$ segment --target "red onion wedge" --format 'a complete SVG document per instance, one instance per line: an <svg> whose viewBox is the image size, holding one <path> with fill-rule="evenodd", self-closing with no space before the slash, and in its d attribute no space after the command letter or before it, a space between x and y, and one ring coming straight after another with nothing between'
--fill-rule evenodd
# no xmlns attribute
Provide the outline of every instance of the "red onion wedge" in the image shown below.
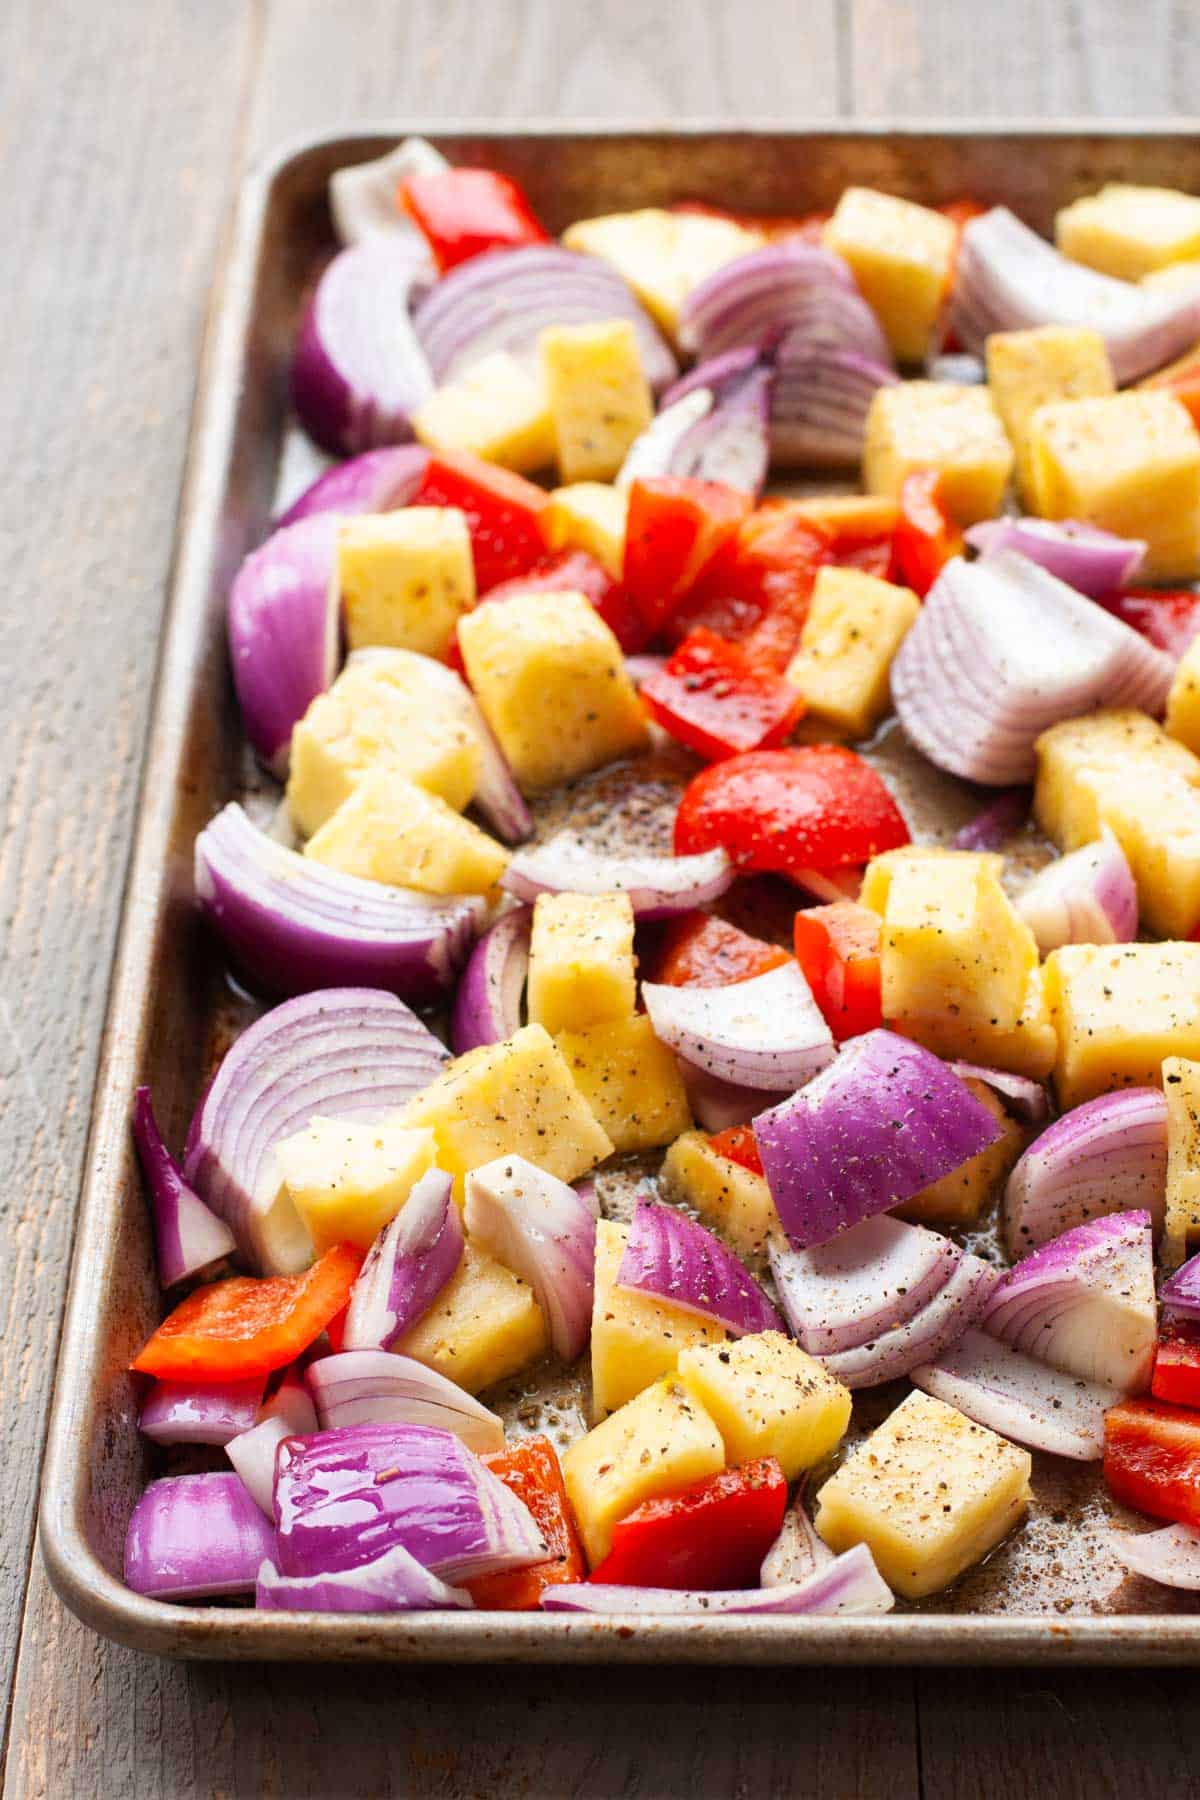
<svg viewBox="0 0 1200 1800"><path fill-rule="evenodd" d="M751 349L734 350L700 364L666 393L663 418L701 393L710 395L710 403L676 438L666 458L658 467L651 467L649 454L638 458L640 439L632 446L618 481L627 484L629 459L634 459L636 475L658 474L714 481L758 496L766 480L769 458L768 426L773 375L770 366Z"/></svg>
<svg viewBox="0 0 1200 1800"><path fill-rule="evenodd" d="M278 1566L284 1575L309 1576L358 1567L400 1545L428 1570L451 1583L544 1561L548 1550L526 1506L452 1433L415 1425L362 1425L288 1440L280 1447L275 1498L278 1533Z"/></svg>
<svg viewBox="0 0 1200 1800"><path fill-rule="evenodd" d="M621 892L628 893L636 917L643 921L663 919L713 902L726 892L733 879L733 865L722 849L682 857L650 854L608 854L593 848L575 832L565 831L538 845L518 852L511 860L500 886L531 905L542 892L569 892L588 895Z"/></svg>
<svg viewBox="0 0 1200 1800"><path fill-rule="evenodd" d="M1165 1314L1169 1317L1200 1321L1200 1256L1194 1256L1175 1271L1163 1284L1160 1296Z"/></svg>
<svg viewBox="0 0 1200 1800"><path fill-rule="evenodd" d="M832 1062L835 1052L832 1036L797 963L789 962L758 976L720 988L699 988L643 983L642 996L656 1035L687 1063L733 1086L779 1092L794 1090Z"/></svg>
<svg viewBox="0 0 1200 1800"><path fill-rule="evenodd" d="M785 1232L796 1250L822 1244L851 1227L900 1204L989 1147L1001 1133L996 1120L942 1061L920 1046L885 1030L875 1030L847 1043L834 1061L805 1088L758 1118L753 1127L767 1180Z"/></svg>
<svg viewBox="0 0 1200 1800"><path fill-rule="evenodd" d="M147 1186L152 1217L159 1282L164 1289L209 1270L237 1248L231 1230L190 1187L162 1139L153 1108L150 1088L143 1086L136 1089L132 1117L132 1128L138 1157Z"/></svg>
<svg viewBox="0 0 1200 1800"><path fill-rule="evenodd" d="M715 403L712 391L708 387L692 388L680 397L665 401L650 425L633 441L613 484L624 492L637 480L657 477L676 472L675 463L680 446L693 430L713 413Z"/></svg>
<svg viewBox="0 0 1200 1800"><path fill-rule="evenodd" d="M276 521L276 530L327 511L347 516L391 511L409 505L418 489L429 460L429 453L423 446L407 444L368 451L326 470L311 483Z"/></svg>
<svg viewBox="0 0 1200 1800"><path fill-rule="evenodd" d="M285 997L346 985L378 987L413 1000L430 1000L452 984L485 915L486 903L477 896L434 896L347 875L296 853L253 824L238 803L231 803L198 835L194 854L195 888L201 908L215 928L240 976L255 990Z"/></svg>
<svg viewBox="0 0 1200 1800"><path fill-rule="evenodd" d="M497 351L532 359L540 333L547 327L626 319L634 325L642 367L653 390L668 387L678 369L666 342L621 276L603 261L550 245L484 252L450 270L418 305L414 317L415 331L438 384L451 382L472 364Z"/></svg>
<svg viewBox="0 0 1200 1800"><path fill-rule="evenodd" d="M970 1330L934 1364L914 1368L908 1373L916 1386L1005 1437L1034 1449L1078 1461L1097 1461L1104 1455L1103 1413L1122 1398L1116 1389L1053 1369L978 1330Z"/></svg>
<svg viewBox="0 0 1200 1800"><path fill-rule="evenodd" d="M1200 1591L1200 1532L1186 1525L1179 1524L1141 1534L1112 1530L1108 1535L1108 1544L1114 1555L1129 1571L1166 1586L1189 1591Z"/></svg>
<svg viewBox="0 0 1200 1800"><path fill-rule="evenodd" d="M836 1556L818 1535L806 1509L801 1495L788 1507L779 1535L764 1559L760 1574L761 1585L765 1588L774 1588L804 1581L833 1562Z"/></svg>
<svg viewBox="0 0 1200 1800"><path fill-rule="evenodd" d="M1138 932L1138 896L1136 883L1126 855L1114 835L1106 827L1100 838L1048 864L1018 897L1015 910L1031 929L1043 956L1066 944L1105 944L1133 942Z"/></svg>
<svg viewBox="0 0 1200 1800"><path fill-rule="evenodd" d="M265 1560L257 1573L256 1605L259 1610L296 1610L331 1613L385 1613L472 1608L474 1603L468 1591L443 1582L429 1572L399 1544L375 1560L354 1568L304 1577L281 1575L273 1562Z"/></svg>
<svg viewBox="0 0 1200 1800"><path fill-rule="evenodd" d="M329 178L329 202L335 228L342 245L354 244L376 232L413 238L425 245L418 227L401 209L397 200L401 183L410 176L442 172L450 166L438 150L421 137L410 137L381 157L335 169ZM429 260L429 277L434 279L436 271Z"/></svg>
<svg viewBox="0 0 1200 1800"><path fill-rule="evenodd" d="M1191 291L1156 291L1103 275L1063 256L1004 207L996 207L967 223L961 238L947 325L967 351L982 354L988 334L1047 325L1086 326L1099 331L1106 341L1116 383L1127 384L1161 366L1190 347L1200 335L1200 294Z"/></svg>
<svg viewBox="0 0 1200 1800"><path fill-rule="evenodd" d="M289 1371L272 1397L259 1409L258 1422L225 1445L225 1454L257 1504L269 1519L274 1520L273 1500L278 1446L285 1438L312 1435L318 1428L316 1411L304 1380L293 1371Z"/></svg>
<svg viewBox="0 0 1200 1800"><path fill-rule="evenodd" d="M891 681L896 710L909 738L937 767L991 787L1030 781L1035 773L1035 739L1051 724L1104 705L1137 707L1153 713L1162 712L1173 671L1172 661L1127 626L1018 553L1006 551L969 564L956 557L941 572L892 664Z"/></svg>
<svg viewBox="0 0 1200 1800"><path fill-rule="evenodd" d="M952 841L952 848L966 851L993 852L1002 850L1009 839L1024 826L1029 816L1032 800L1032 789L1022 785L1003 790L957 832Z"/></svg>
<svg viewBox="0 0 1200 1800"><path fill-rule="evenodd" d="M690 291L681 310L679 332L681 346L702 361L739 346L772 346L791 331L804 332L813 348L853 350L889 367L892 357L876 316L858 291L848 265L841 258L819 247L794 242L773 244L727 263Z"/></svg>
<svg viewBox="0 0 1200 1800"><path fill-rule="evenodd" d="M1146 541L1122 538L1089 523L1072 520L1051 521L1035 517L1005 517L978 522L965 531L966 544L985 557L1009 550L1018 552L1082 594L1096 600L1132 583L1147 549Z"/></svg>
<svg viewBox="0 0 1200 1800"><path fill-rule="evenodd" d="M258 1379L215 1385L201 1385L178 1381L155 1381L140 1411L138 1427L142 1434L160 1445L185 1443L224 1446L253 1427L262 1396L263 1380Z"/></svg>
<svg viewBox="0 0 1200 1800"><path fill-rule="evenodd" d="M1067 1230L1105 1216L1145 1210L1156 1231L1161 1229L1165 1207L1168 1129L1166 1100L1159 1088L1133 1088L1092 1098L1054 1122L1022 1155L1009 1176L1004 1201L1004 1224L1008 1252L1016 1260Z"/></svg>
<svg viewBox="0 0 1200 1800"><path fill-rule="evenodd" d="M802 331L785 337L776 348L770 422L772 466L789 468L856 469L862 456L867 415L877 390L899 380L889 366L853 351L813 349Z"/></svg>
<svg viewBox="0 0 1200 1800"><path fill-rule="evenodd" d="M329 687L336 671L338 648L338 597L334 587L335 543L339 513L321 512L280 528L242 563L228 596L227 630L232 671L244 728L257 757L282 780L286 778L292 730L312 701Z"/></svg>
<svg viewBox="0 0 1200 1800"><path fill-rule="evenodd" d="M387 1225L372 1246L352 1289L342 1339L345 1350L389 1350L429 1309L460 1266L465 1240L460 1210L452 1200L453 1179L437 1168L429 1170L414 1186L400 1212Z"/></svg>
<svg viewBox="0 0 1200 1800"><path fill-rule="evenodd" d="M877 1571L871 1552L863 1543L836 1557L804 1581L742 1591L702 1591L624 1586L594 1582L548 1586L541 1595L541 1607L548 1611L605 1615L680 1615L749 1614L757 1616L798 1614L860 1616L889 1612L895 1603L893 1595Z"/></svg>
<svg viewBox="0 0 1200 1800"><path fill-rule="evenodd" d="M376 233L335 256L320 277L301 324L290 373L292 403L301 423L318 444L335 455L352 456L371 448L411 441L410 417L434 389L434 380L408 313L414 286L424 279L428 268L426 246L405 236Z"/></svg>
<svg viewBox="0 0 1200 1800"><path fill-rule="evenodd" d="M999 1270L979 1257L963 1253L949 1279L910 1320L855 1348L822 1355L820 1359L829 1372L853 1391L905 1377L914 1368L937 1360L969 1329L978 1324L999 1278Z"/></svg>
<svg viewBox="0 0 1200 1800"><path fill-rule="evenodd" d="M547 1320L553 1349L564 1361L572 1362L582 1353L590 1335L594 1282L596 1214L570 1185L533 1165L519 1155L498 1158L473 1171L466 1177L464 1217L469 1235L530 1285Z"/></svg>
<svg viewBox="0 0 1200 1800"><path fill-rule="evenodd" d="M311 1362L306 1375L323 1431L371 1424L408 1424L437 1427L450 1432L479 1455L504 1448L504 1422L445 1376L408 1357L380 1350L349 1350Z"/></svg>
<svg viewBox="0 0 1200 1800"><path fill-rule="evenodd" d="M734 1125L749 1123L757 1115L787 1097L784 1091L774 1092L739 1086L720 1080L707 1071L687 1062L680 1062L679 1067L694 1120L707 1132L718 1133Z"/></svg>
<svg viewBox="0 0 1200 1800"><path fill-rule="evenodd" d="M1155 1350L1157 1321L1150 1214L1139 1211L1102 1217L1076 1227L1045 1244L1007 1272L991 1296L980 1326L994 1337L1065 1372L1112 1387L1122 1394L1143 1392L1149 1385Z"/></svg>
<svg viewBox="0 0 1200 1800"><path fill-rule="evenodd" d="M1038 1081L993 1068L962 1061L953 1061L951 1066L960 1078L976 1080L990 1087L1006 1105L1008 1111L1027 1124L1035 1125L1043 1123L1049 1115L1049 1101L1045 1086Z"/></svg>
<svg viewBox="0 0 1200 1800"><path fill-rule="evenodd" d="M286 1002L253 1023L232 1046L203 1097L189 1131L184 1175L232 1230L242 1255L266 1273L298 1273L312 1260L312 1243L280 1179L273 1152L276 1143L306 1126L314 1116L378 1120L399 1109L433 1080L448 1058L443 1046L402 1001L379 990L341 987L307 995Z"/></svg>
<svg viewBox="0 0 1200 1800"><path fill-rule="evenodd" d="M959 1246L934 1231L881 1214L849 1229L825 1244L794 1251L776 1235L767 1244L771 1269L790 1329L806 1352L818 1356L855 1349L912 1320L948 1282L963 1258Z"/></svg>
<svg viewBox="0 0 1200 1800"><path fill-rule="evenodd" d="M663 1299L679 1309L721 1323L735 1336L785 1329L781 1317L740 1261L714 1234L673 1207L641 1199L636 1206L617 1276L617 1286Z"/></svg>
<svg viewBox="0 0 1200 1800"><path fill-rule="evenodd" d="M831 904L843 900L857 901L861 891L864 869L858 865L827 871L807 869L788 870L788 879L813 901L819 904Z"/></svg>
<svg viewBox="0 0 1200 1800"><path fill-rule="evenodd" d="M124 1555L124 1581L134 1592L165 1600L190 1600L253 1592L258 1566L275 1552L275 1533L236 1474L219 1472L170 1477L151 1482L136 1504L128 1526Z"/></svg>
<svg viewBox="0 0 1200 1800"><path fill-rule="evenodd" d="M520 1027L529 958L531 911L524 906L504 914L477 943L459 982L450 1027L451 1042L456 1056L478 1047L508 1040Z"/></svg>
<svg viewBox="0 0 1200 1800"><path fill-rule="evenodd" d="M926 374L928 379L939 382L968 386L982 385L986 383L986 365L980 357L967 353L947 352L932 355L926 359Z"/></svg>

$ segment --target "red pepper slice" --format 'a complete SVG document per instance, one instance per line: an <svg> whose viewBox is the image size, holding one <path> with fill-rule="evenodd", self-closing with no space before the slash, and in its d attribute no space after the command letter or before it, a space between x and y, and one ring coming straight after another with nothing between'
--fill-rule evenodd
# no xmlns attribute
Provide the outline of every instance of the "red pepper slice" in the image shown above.
<svg viewBox="0 0 1200 1800"><path fill-rule="evenodd" d="M701 987L721 987L750 979L791 961L788 951L753 936L715 916L700 911L680 915L666 928L655 979L662 984Z"/></svg>
<svg viewBox="0 0 1200 1800"><path fill-rule="evenodd" d="M507 176L487 169L456 168L409 177L400 185L400 206L413 218L427 239L441 273L485 251L538 244L550 241L519 186Z"/></svg>
<svg viewBox="0 0 1200 1800"><path fill-rule="evenodd" d="M703 627L685 638L662 668L653 670L642 683L642 695L659 724L684 745L710 760L783 743L804 711L803 702L795 687L773 671L756 669L740 646L730 643Z"/></svg>
<svg viewBox="0 0 1200 1800"><path fill-rule="evenodd" d="M546 1586L583 1581L586 1565L565 1489L557 1454L547 1438L536 1435L481 1458L487 1467L526 1504L552 1553L551 1559L525 1569L478 1577L465 1583L478 1608L500 1610L535 1610Z"/></svg>
<svg viewBox="0 0 1200 1800"><path fill-rule="evenodd" d="M1147 588L1132 588L1104 598L1100 603L1157 647L1178 660L1200 632L1200 594L1190 590L1170 590Z"/></svg>
<svg viewBox="0 0 1200 1800"><path fill-rule="evenodd" d="M1200 1416L1188 1409L1153 1399L1123 1401L1105 1413L1104 1477L1113 1495L1124 1504L1155 1517L1200 1528Z"/></svg>
<svg viewBox="0 0 1200 1800"><path fill-rule="evenodd" d="M741 870L787 874L807 870L822 872L862 864L883 851L909 843L909 833L893 797L874 769L854 752L841 746L815 745L753 752L711 765L695 777L682 796L675 820L674 849L679 856L723 846Z"/></svg>
<svg viewBox="0 0 1200 1800"><path fill-rule="evenodd" d="M1192 1408L1200 1408L1200 1326L1179 1322L1163 1322L1157 1347L1151 1389L1154 1398Z"/></svg>
<svg viewBox="0 0 1200 1800"><path fill-rule="evenodd" d="M715 1152L750 1172L761 1177L765 1174L756 1138L750 1125L736 1125L709 1136L708 1143Z"/></svg>
<svg viewBox="0 0 1200 1800"><path fill-rule="evenodd" d="M623 568L624 585L650 636L662 631L709 564L734 537L752 509L749 496L719 483L672 477L657 477L634 481L630 489Z"/></svg>
<svg viewBox="0 0 1200 1800"><path fill-rule="evenodd" d="M849 900L810 908L795 915L795 955L829 1027L839 1042L881 1026L880 917L869 909Z"/></svg>
<svg viewBox="0 0 1200 1800"><path fill-rule="evenodd" d="M740 641L753 665L782 674L796 651L807 614L818 568L831 559L833 538L823 527L780 502L770 502L745 519L734 540L712 562L670 623L673 636L705 625L725 638Z"/></svg>
<svg viewBox="0 0 1200 1800"><path fill-rule="evenodd" d="M768 1456L716 1474L677 1493L646 1501L614 1526L610 1553L591 1574L592 1582L698 1590L749 1588L757 1584L761 1563L782 1525L788 1488L779 1461Z"/></svg>
<svg viewBox="0 0 1200 1800"><path fill-rule="evenodd" d="M645 635L641 622L624 589L590 553L579 549L567 549L541 557L527 572L501 582L481 597L488 603L509 600L529 591L551 592L574 591L583 593L612 631L625 654L635 654L645 646ZM456 649L449 660L455 661Z"/></svg>
<svg viewBox="0 0 1200 1800"><path fill-rule="evenodd" d="M131 1365L135 1370L164 1379L220 1382L266 1374L287 1365L304 1352L345 1307L364 1258L362 1252L348 1243L332 1246L302 1275L261 1278L235 1277L198 1288L168 1315Z"/></svg>
<svg viewBox="0 0 1200 1800"><path fill-rule="evenodd" d="M894 552L898 579L923 598L948 560L964 552L963 532L949 516L939 500L940 474L935 470L919 470L908 476L902 484L899 502L901 515L894 536Z"/></svg>
<svg viewBox="0 0 1200 1800"><path fill-rule="evenodd" d="M469 454L448 452L431 457L412 505L458 508L465 514L472 545L477 590L481 595L500 583L531 571L545 555L544 518L552 502L548 493L529 481Z"/></svg>

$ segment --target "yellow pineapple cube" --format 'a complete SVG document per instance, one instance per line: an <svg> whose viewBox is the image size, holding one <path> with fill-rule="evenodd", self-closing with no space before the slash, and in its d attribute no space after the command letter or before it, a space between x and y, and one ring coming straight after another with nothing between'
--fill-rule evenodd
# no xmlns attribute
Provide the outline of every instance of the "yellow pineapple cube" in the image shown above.
<svg viewBox="0 0 1200 1800"><path fill-rule="evenodd" d="M688 1099L675 1055L658 1039L646 1014L633 1014L575 1031L560 1031L555 1039L575 1081L618 1153L644 1152L670 1143L692 1124Z"/></svg>
<svg viewBox="0 0 1200 1800"><path fill-rule="evenodd" d="M551 550L580 549L593 556L613 578L619 580L623 571L628 502L628 493L604 482L584 481L560 487L552 492L545 528L548 546Z"/></svg>
<svg viewBox="0 0 1200 1800"><path fill-rule="evenodd" d="M1155 270L1142 277L1139 285L1153 292L1171 291L1182 292L1200 288L1200 257L1170 264Z"/></svg>
<svg viewBox="0 0 1200 1800"><path fill-rule="evenodd" d="M646 208L638 211L606 215L576 222L562 234L565 248L600 258L617 269L658 324L672 337L676 336L682 304L695 287L722 266L763 246L764 236L723 217Z"/></svg>
<svg viewBox="0 0 1200 1800"><path fill-rule="evenodd" d="M728 1335L722 1326L649 1295L617 1287L617 1276L628 1238L628 1227L603 1219L597 1224L591 1350L594 1418L598 1420L621 1407L661 1377L675 1371L681 1351L693 1346L724 1343Z"/></svg>
<svg viewBox="0 0 1200 1800"><path fill-rule="evenodd" d="M460 618L475 602L474 565L465 515L456 508L410 507L344 519L337 530L337 579L346 625L347 641L351 650L369 646L394 646L438 658L446 656Z"/></svg>
<svg viewBox="0 0 1200 1800"><path fill-rule="evenodd" d="M612 1145L573 1081L566 1063L543 1027L530 1024L502 1043L477 1048L457 1058L399 1113L398 1123L432 1129L437 1140L437 1165L455 1177L457 1195L461 1197L463 1176L500 1155L521 1155L536 1166L570 1183L612 1154Z"/></svg>
<svg viewBox="0 0 1200 1800"><path fill-rule="evenodd" d="M385 767L366 772L351 793L308 841L304 853L314 860L349 875L435 894L488 893L499 880L509 862L509 851L440 799Z"/></svg>
<svg viewBox="0 0 1200 1800"><path fill-rule="evenodd" d="M859 738L869 736L890 708L889 677L891 661L921 608L914 592L855 569L829 566L819 569L798 649L787 669L786 678L803 695L808 713L840 733Z"/></svg>
<svg viewBox="0 0 1200 1800"><path fill-rule="evenodd" d="M944 1588L1000 1542L1029 1506L1032 1460L1028 1453L938 1399L916 1390L853 1452L820 1491L815 1521L818 1533L835 1552L866 1542L886 1583L903 1596L915 1600Z"/></svg>
<svg viewBox="0 0 1200 1800"><path fill-rule="evenodd" d="M1200 1058L1200 943L1164 942L1106 946L1070 945L1053 952L1046 962L1047 995L1059 1036L1054 1085L1064 1111L1098 1095L1127 1086L1158 1085L1164 1057Z"/></svg>
<svg viewBox="0 0 1200 1800"><path fill-rule="evenodd" d="M536 899L532 921L527 996L529 1022L542 1024L552 1034L633 1016L636 1000L633 908L628 894L616 893L593 896L565 893L544 893Z"/></svg>
<svg viewBox="0 0 1200 1800"><path fill-rule="evenodd" d="M766 1180L716 1151L703 1133L688 1130L673 1143L664 1160L659 1180L668 1196L694 1208L707 1223L716 1227L739 1252L749 1257L763 1254L770 1231L780 1223Z"/></svg>
<svg viewBox="0 0 1200 1800"><path fill-rule="evenodd" d="M371 1124L355 1119L336 1119L317 1117L304 1129L275 1145L275 1156L290 1197L319 1254L336 1243L346 1241L366 1250L402 1207L415 1183L434 1165L436 1148L432 1131L410 1130L391 1122Z"/></svg>
<svg viewBox="0 0 1200 1800"><path fill-rule="evenodd" d="M459 639L470 683L521 787L533 790L568 781L648 744L646 719L614 635L582 593L528 593L500 605L479 607L460 622Z"/></svg>
<svg viewBox="0 0 1200 1800"><path fill-rule="evenodd" d="M1194 753L1200 755L1200 637L1196 637L1179 661L1169 694L1164 726L1169 736L1179 741Z"/></svg>
<svg viewBox="0 0 1200 1800"><path fill-rule="evenodd" d="M964 1085L991 1114L1001 1129L1001 1136L981 1153L892 1210L899 1217L912 1222L945 1229L966 1228L977 1224L999 1191L1024 1147L1025 1133L1008 1113L994 1091L986 1083L967 1077Z"/></svg>
<svg viewBox="0 0 1200 1800"><path fill-rule="evenodd" d="M1017 483L1026 507L1038 511L1038 497L1033 484L1033 463L1030 450L1030 423L1038 409L1049 402L1112 395L1116 389L1105 340L1098 331L1083 327L1053 325L989 335L985 345L988 383L995 406L1015 450Z"/></svg>
<svg viewBox="0 0 1200 1800"><path fill-rule="evenodd" d="M351 793L366 771L378 766L411 781L457 809L467 805L475 789L482 759L478 738L455 711L430 692L422 706L398 688L369 661L346 668L326 693L317 697L293 731L287 801L290 817L301 836L313 835Z"/></svg>
<svg viewBox="0 0 1200 1800"><path fill-rule="evenodd" d="M525 475L545 468L553 461L555 446L554 429L544 383L507 352L498 351L479 358L448 384L436 390L412 417L413 430L419 441L435 452L466 452Z"/></svg>
<svg viewBox="0 0 1200 1800"><path fill-rule="evenodd" d="M799 496L786 502L789 514L809 520L839 536L849 539L866 539L886 535L896 529L900 515L898 501L883 495L837 493Z"/></svg>
<svg viewBox="0 0 1200 1800"><path fill-rule="evenodd" d="M474 1394L521 1371L546 1353L549 1341L545 1318L528 1285L469 1239L458 1269L426 1313L391 1348L397 1353L414 1359Z"/></svg>
<svg viewBox="0 0 1200 1800"><path fill-rule="evenodd" d="M1200 256L1200 198L1162 187L1109 183L1097 193L1077 200L1057 213L1055 224L1056 244L1063 254L1101 273L1132 282L1159 268Z"/></svg>
<svg viewBox="0 0 1200 1800"><path fill-rule="evenodd" d="M1168 1154L1163 1233L1160 1248L1162 1265L1172 1269L1194 1252L1200 1232L1200 1063L1172 1055L1163 1060L1162 1079L1167 1108L1168 1134Z"/></svg>
<svg viewBox="0 0 1200 1800"><path fill-rule="evenodd" d="M867 416L863 457L863 482L868 492L897 498L906 478L914 472L932 468L939 473L939 498L949 514L963 527L998 514L1013 466L1013 452L987 388L921 380L881 387L876 391Z"/></svg>
<svg viewBox="0 0 1200 1800"><path fill-rule="evenodd" d="M1183 404L1167 391L1141 389L1100 398L1058 402L1040 407L1030 425L1030 452L1039 514L1050 519L1079 519L1125 537L1145 540L1148 546L1141 572L1149 580L1189 579L1200 571L1200 436Z"/></svg>
<svg viewBox="0 0 1200 1800"><path fill-rule="evenodd" d="M678 1375L716 1423L724 1441L726 1461L734 1466L765 1456L776 1456L788 1481L825 1460L841 1441L851 1417L851 1393L822 1365L781 1332L769 1331L741 1337L726 1346L687 1349L679 1356Z"/></svg>
<svg viewBox="0 0 1200 1800"><path fill-rule="evenodd" d="M557 463L564 482L608 482L617 474L631 445L655 417L653 397L641 363L635 329L627 318L546 328L538 338L542 378L550 412Z"/></svg>
<svg viewBox="0 0 1200 1800"><path fill-rule="evenodd" d="M955 226L943 214L906 200L864 187L846 188L824 233L824 246L848 262L860 290L876 314L895 356L903 362L920 362L926 354L951 278L956 239Z"/></svg>
<svg viewBox="0 0 1200 1800"><path fill-rule="evenodd" d="M1057 1035L1046 997L1043 967L1030 970L1021 1013L1015 1026L1002 1029L983 1016L960 1017L950 1012L897 1021L894 1029L948 1060L959 1059L1043 1081L1053 1070L1057 1053Z"/></svg>

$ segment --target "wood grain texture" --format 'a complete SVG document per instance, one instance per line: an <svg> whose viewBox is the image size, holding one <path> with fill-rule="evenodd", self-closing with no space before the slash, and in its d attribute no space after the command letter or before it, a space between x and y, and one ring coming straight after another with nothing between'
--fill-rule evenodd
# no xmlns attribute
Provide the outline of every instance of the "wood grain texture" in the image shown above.
<svg viewBox="0 0 1200 1800"><path fill-rule="evenodd" d="M583 1797L792 1793L961 1800L1196 1792L1200 1718L1188 1677L783 1672L228 1669L158 1663L100 1641L63 1613L35 1562L26 1594L36 1475L102 1011L181 473L199 330L222 224L238 167L292 135L369 118L504 116L682 118L1191 112L1200 68L1194 8L1184 0L1144 0L1133 31L1127 0L695 0L686 10L655 0L187 0L12 0L0 10L0 108L10 212L0 250L9 314L0 350L0 430L9 456L0 533L7 554L9 604L0 611L5 827L0 843L0 919L5 937L0 1044L0 1458L8 1478L0 1532L0 1698L7 1690L25 1596L4 1795L30 1797L468 1795Z"/></svg>

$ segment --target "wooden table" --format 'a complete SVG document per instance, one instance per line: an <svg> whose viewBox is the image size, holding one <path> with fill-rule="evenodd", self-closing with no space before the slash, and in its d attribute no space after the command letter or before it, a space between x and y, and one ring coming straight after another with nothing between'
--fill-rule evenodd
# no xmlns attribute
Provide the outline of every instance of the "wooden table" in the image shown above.
<svg viewBox="0 0 1200 1800"><path fill-rule="evenodd" d="M7 598L0 610L4 807L0 852L0 1468L0 1698L7 1702L5 1796L382 1795L660 1796L669 1794L945 1797L1182 1795L1200 1790L1200 1713L1194 1676L1018 1673L385 1670L189 1667L145 1659L98 1640L61 1610L34 1552L36 1491L94 1074L184 465L198 346L239 176L262 151L311 128L406 116L727 117L1154 115L1194 111L1200 63L1196 8L1180 0L702 0L258 0L8 0L0 9L0 126L5 152L0 411L5 460L0 518Z"/></svg>

